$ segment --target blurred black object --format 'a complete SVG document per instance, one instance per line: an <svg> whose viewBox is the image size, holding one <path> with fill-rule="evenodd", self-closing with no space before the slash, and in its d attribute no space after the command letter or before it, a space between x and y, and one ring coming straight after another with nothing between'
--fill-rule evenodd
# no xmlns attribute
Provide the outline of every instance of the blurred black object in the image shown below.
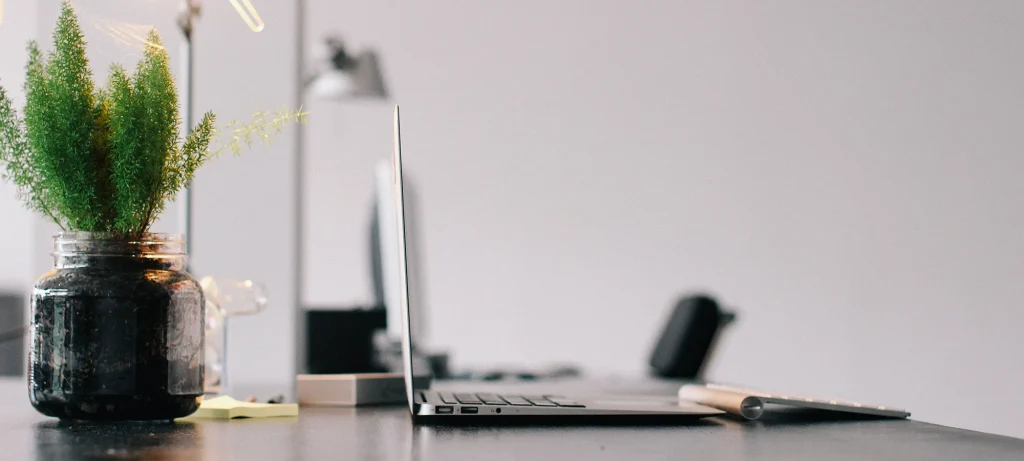
<svg viewBox="0 0 1024 461"><path fill-rule="evenodd" d="M386 328L387 322L386 310L381 307L367 309L327 310L306 310L307 370L309 374L331 374L381 372L386 371L376 360L377 354L374 344L374 337L379 330Z"/></svg>
<svg viewBox="0 0 1024 461"><path fill-rule="evenodd" d="M25 367L24 361L27 354L24 350L24 343L23 337L28 330L25 324L25 315L26 302L22 297L14 294L0 294L0 376L20 376L24 373Z"/></svg>
<svg viewBox="0 0 1024 461"><path fill-rule="evenodd" d="M649 362L656 376L668 378L699 379L702 371L705 367L711 354L715 340L723 328L735 319L735 314L723 311L713 297L702 294L684 296L676 304L650 358Z"/></svg>

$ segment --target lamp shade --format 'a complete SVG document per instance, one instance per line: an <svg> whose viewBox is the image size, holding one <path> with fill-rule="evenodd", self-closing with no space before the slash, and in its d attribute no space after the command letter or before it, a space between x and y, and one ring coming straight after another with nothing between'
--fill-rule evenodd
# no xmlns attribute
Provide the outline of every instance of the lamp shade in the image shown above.
<svg viewBox="0 0 1024 461"><path fill-rule="evenodd" d="M366 51L348 60L347 65L341 69L334 67L316 76L310 84L310 89L315 97L326 99L362 98L375 99L387 99L389 95L377 54L373 51Z"/></svg>

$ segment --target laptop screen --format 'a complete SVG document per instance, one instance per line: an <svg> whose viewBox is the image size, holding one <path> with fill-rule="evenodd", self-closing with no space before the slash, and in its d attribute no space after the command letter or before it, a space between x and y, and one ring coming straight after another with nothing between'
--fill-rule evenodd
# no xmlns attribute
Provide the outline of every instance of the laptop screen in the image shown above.
<svg viewBox="0 0 1024 461"><path fill-rule="evenodd" d="M390 156L379 162L375 171L375 196L374 217L371 223L371 260L372 282L376 303L387 308L387 337L399 339L404 335L402 324L403 309L400 304L400 296L398 268L398 254L397 213L395 193L395 178L394 163ZM421 248L418 221L417 195L413 177L407 172L403 176L403 196L405 237L408 277L412 283L409 287L411 297L417 300L415 321L411 323L412 347L416 348L419 342L425 341L427 332L425 320L429 307L425 302L425 274L416 263L423 263L423 258L418 252Z"/></svg>
<svg viewBox="0 0 1024 461"><path fill-rule="evenodd" d="M400 109L396 105L394 116L394 145L393 160L394 182L394 194L396 217L397 245L399 284L399 307L402 313L402 348L405 384L410 411L414 412L415 401L414 397L419 389L413 389L413 382L414 371L413 367L411 330L413 307L420 300L410 298L409 255L406 234L406 219L405 192L402 159L400 125Z"/></svg>

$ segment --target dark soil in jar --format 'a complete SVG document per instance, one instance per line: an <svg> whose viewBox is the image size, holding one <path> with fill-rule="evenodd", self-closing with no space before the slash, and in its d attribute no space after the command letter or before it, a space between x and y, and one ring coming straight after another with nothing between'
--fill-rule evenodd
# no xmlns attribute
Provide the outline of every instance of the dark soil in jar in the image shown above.
<svg viewBox="0 0 1024 461"><path fill-rule="evenodd" d="M128 256L95 261L84 267L54 270L38 281L33 298L33 339L29 376L30 399L37 410L44 414L64 419L87 420L167 420L192 414L198 407L203 386L203 295L197 282L185 272L171 270L154 260Z"/></svg>

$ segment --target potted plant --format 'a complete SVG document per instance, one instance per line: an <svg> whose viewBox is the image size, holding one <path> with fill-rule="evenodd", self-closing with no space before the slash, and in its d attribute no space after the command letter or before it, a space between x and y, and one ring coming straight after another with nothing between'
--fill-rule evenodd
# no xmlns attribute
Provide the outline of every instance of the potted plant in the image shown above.
<svg viewBox="0 0 1024 461"><path fill-rule="evenodd" d="M204 353L204 295L198 282L185 271L184 241L180 235L150 233L151 225L177 193L191 181L197 169L223 149L237 152L254 138L263 142L286 123L304 121L304 112L257 113L252 124L231 123L230 141L219 149L210 149L216 133L214 115L208 112L185 140L180 140L177 96L167 54L156 31L150 33L143 58L132 73L113 65L106 89L95 85L89 68L83 34L71 5L64 3L54 34L54 51L47 56L30 42L24 112L19 114L0 85L0 164L28 207L51 218L65 231L54 237L54 269L37 280L32 300L32 330L29 378L30 400L38 411L58 418L92 420L167 420L195 412L203 395Z"/></svg>

